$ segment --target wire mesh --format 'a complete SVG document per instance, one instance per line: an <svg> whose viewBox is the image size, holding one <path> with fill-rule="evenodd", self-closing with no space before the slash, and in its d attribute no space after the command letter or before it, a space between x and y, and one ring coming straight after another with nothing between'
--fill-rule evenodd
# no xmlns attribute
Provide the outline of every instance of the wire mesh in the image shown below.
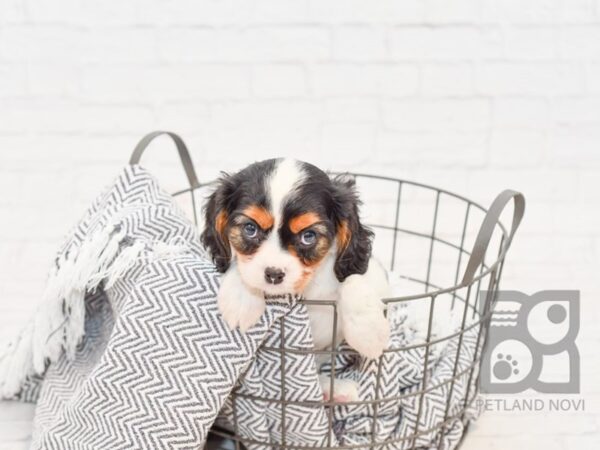
<svg viewBox="0 0 600 450"><path fill-rule="evenodd" d="M418 288L416 292L405 296L381 299L388 307L405 302L427 302L429 310L425 343L417 343L394 349L387 349L378 361L375 398L344 403L344 405L368 405L373 410L369 449L394 448L407 441L414 450L421 436L437 433L437 445L441 444L445 432L455 420L464 422L464 433L468 429L469 421L466 412L477 398L479 370L491 315L499 284L506 252L510 243L506 229L499 220L495 223L494 238L498 252L487 251L494 256L492 261L486 256L474 278L466 284L459 281L469 259L478 228L487 211L484 207L464 197L431 186L395 178L356 173L352 173L363 196L363 188L368 191L371 183L380 186L369 196L363 197L365 206L372 205L376 214L368 214L365 221L376 233L375 244L386 234L388 239L378 246L382 250L377 256L387 267ZM264 398L234 392L232 402L234 423L232 431L214 427L213 434L232 440L236 450L249 446L282 450L301 449L341 449L366 448L364 444L356 445L332 446L334 418L333 412L338 403L332 398L320 402L294 401L286 398L286 354L302 354L325 355L331 364L330 393L335 391L335 357L353 351L336 349L335 341L337 322L336 302L305 299L300 303L327 306L333 308L332 343L328 349L318 350L286 349L284 345L285 317L281 319L281 341L279 346L263 347L263 350L279 353L281 360L281 398ZM382 361L386 354L405 351L424 346L422 388L394 396L380 397ZM267 403L281 411L281 443L258 442L240 435L236 400L240 397ZM297 445L287 442L287 429L286 414L289 406L312 406L326 408L329 431L326 446L316 447ZM377 441L377 420L380 408L386 403L397 402L413 396L418 398L418 412L414 430L407 435ZM433 385L427 385L431 371L429 354L433 346L456 338L457 344L451 376ZM449 388L442 420L425 429L419 426L425 394L448 384ZM432 330L436 308L442 302L449 302L452 310L457 308L460 326L448 335L434 338ZM472 330L477 333L475 351L467 367L459 368L459 359L464 349L464 335ZM451 411L451 402L456 382L463 377L467 378L466 393L458 411ZM184 189L173 194L179 197L189 195L193 217L198 225L196 200L201 196L196 191L206 190L210 182L194 189ZM409 223L416 213L425 225L414 226ZM487 297L479 304L483 285ZM419 251L409 252L410 240ZM419 212L432 210L429 218ZM452 230L440 223L442 219ZM380 217L382 212L389 217Z"/></svg>

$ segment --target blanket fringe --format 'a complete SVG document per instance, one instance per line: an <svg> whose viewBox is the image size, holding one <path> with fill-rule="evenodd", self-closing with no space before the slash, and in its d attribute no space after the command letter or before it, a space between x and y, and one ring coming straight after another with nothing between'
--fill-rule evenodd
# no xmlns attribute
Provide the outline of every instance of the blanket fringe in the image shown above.
<svg viewBox="0 0 600 450"><path fill-rule="evenodd" d="M125 231L118 225L113 227L106 227L93 233L83 242L71 245L60 256L50 274L41 302L32 318L16 339L0 351L0 398L13 398L18 395L24 381L30 376L43 374L49 363L57 361L64 350L68 358L73 358L84 335L85 319L85 296L87 292L93 292L104 280L106 289L111 287L132 268L146 248L146 244L141 241L135 241L126 245ZM164 252L164 246L171 247L168 243L158 247L157 251Z"/></svg>

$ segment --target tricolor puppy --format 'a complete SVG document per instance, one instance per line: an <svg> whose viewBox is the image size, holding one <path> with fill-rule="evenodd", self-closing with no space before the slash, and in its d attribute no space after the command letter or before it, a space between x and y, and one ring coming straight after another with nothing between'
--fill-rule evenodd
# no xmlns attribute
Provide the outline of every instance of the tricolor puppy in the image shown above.
<svg viewBox="0 0 600 450"><path fill-rule="evenodd" d="M202 238L220 272L224 273L218 297L219 308L226 322L232 329L239 326L244 332L257 322L265 309L265 296L284 294L300 294L310 300L336 300L338 307L337 335L333 337L333 307L324 305L308 306L315 349L324 349L345 338L349 345L368 358L381 356L389 337L389 326L381 299L390 294L385 270L370 256L373 233L360 222L357 196L353 180L338 178L331 179L325 172L310 164L289 159L272 159L253 164L234 174L221 177L205 208L206 223ZM356 399L355 384L336 380L334 398L339 401ZM322 379L325 398L330 396L328 379Z"/></svg>

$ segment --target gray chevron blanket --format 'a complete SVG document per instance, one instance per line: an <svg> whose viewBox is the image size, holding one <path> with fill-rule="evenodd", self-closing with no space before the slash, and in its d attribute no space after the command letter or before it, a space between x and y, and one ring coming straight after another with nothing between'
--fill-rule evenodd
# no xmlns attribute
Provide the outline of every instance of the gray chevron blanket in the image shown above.
<svg viewBox="0 0 600 450"><path fill-rule="evenodd" d="M469 376L476 346L475 328L462 337L441 342L426 353L423 334L408 307L396 307L388 311L394 328L389 348L405 348L400 352L388 352L378 361L365 361L342 344L334 362L318 369L311 353L312 339L305 306L293 296L270 301L261 321L246 334L228 329L218 312L216 298L220 277L199 244L198 232L151 175L139 166L131 166L94 202L58 253L40 306L19 336L0 351L0 398L37 402L32 443L33 449L202 449L211 429L236 433L246 448L313 448L349 445L358 448L404 449L409 448L455 448L472 414L460 415L467 391L477 376ZM351 379L359 384L360 402L324 408L318 378L320 372L334 372L336 379ZM443 422L445 426L442 434L435 426ZM455 382L450 382L453 374L459 374Z"/></svg>

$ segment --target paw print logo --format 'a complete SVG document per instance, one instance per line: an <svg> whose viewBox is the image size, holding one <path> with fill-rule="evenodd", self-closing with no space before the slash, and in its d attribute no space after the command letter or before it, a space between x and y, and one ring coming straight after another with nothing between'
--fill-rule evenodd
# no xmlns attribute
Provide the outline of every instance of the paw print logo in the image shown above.
<svg viewBox="0 0 600 450"><path fill-rule="evenodd" d="M490 384L494 386L499 386L499 389L505 389L523 382L532 370L534 362L534 358L529 348L521 341L514 339L506 339L499 342L497 342L489 355L484 355L484 360L488 357L488 362L490 370L488 375Z"/></svg>
<svg viewBox="0 0 600 450"><path fill-rule="evenodd" d="M501 380L505 380L509 379L513 375L519 375L518 361L512 358L512 355L503 355L502 353L498 353L496 362L493 367L493 372L495 377Z"/></svg>
<svg viewBox="0 0 600 450"><path fill-rule="evenodd" d="M579 291L542 291L530 296L516 291L499 291L491 318L487 345L484 351L480 380L482 393L518 393L530 389L543 393L579 393L580 382L579 355L575 342L579 328ZM549 369L566 374L565 380L546 381L553 378L544 373ZM487 292L481 292L480 302L484 302L487 297ZM480 303L480 308L484 307L485 303Z"/></svg>

